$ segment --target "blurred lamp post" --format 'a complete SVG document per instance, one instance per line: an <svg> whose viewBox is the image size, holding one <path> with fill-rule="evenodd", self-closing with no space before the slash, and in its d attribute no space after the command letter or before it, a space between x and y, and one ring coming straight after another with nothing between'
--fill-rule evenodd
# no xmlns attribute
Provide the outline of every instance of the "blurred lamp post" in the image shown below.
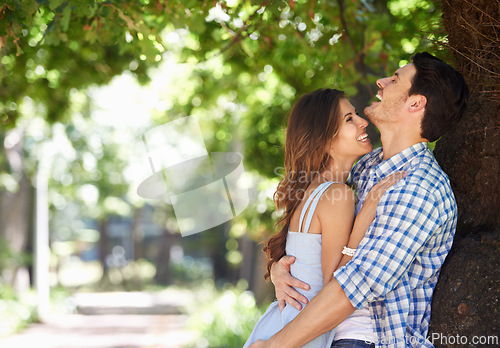
<svg viewBox="0 0 500 348"><path fill-rule="evenodd" d="M39 160L36 178L36 202L35 219L36 223L35 234L35 258L34 262L35 284L38 299L37 304L37 310L39 318L42 319L48 312L50 308L50 295L49 272L50 251L49 246L49 217L48 194L48 185L50 162L50 156L48 156L48 151L41 151L41 156ZM43 144L44 150L48 150L48 144Z"/></svg>

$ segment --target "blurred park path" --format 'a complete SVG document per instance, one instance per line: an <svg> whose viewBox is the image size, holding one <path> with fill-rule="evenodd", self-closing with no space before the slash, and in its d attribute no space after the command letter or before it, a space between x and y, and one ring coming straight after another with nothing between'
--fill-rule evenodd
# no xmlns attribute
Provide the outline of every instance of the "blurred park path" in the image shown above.
<svg viewBox="0 0 500 348"><path fill-rule="evenodd" d="M167 291L156 293L130 292L96 293L83 293L73 296L79 314L52 314L43 319L43 323L34 324L19 334L0 341L0 348L155 348L181 348L192 342L193 334L185 328L188 316L184 314L183 307L189 305L190 295L186 292Z"/></svg>

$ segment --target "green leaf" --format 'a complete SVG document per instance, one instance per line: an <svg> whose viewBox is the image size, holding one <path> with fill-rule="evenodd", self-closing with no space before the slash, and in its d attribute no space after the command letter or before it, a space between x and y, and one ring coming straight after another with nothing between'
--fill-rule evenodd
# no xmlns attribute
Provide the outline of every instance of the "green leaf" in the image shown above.
<svg viewBox="0 0 500 348"><path fill-rule="evenodd" d="M29 0L23 3L23 10L31 14L32 14L37 11L39 7L38 3L34 0Z"/></svg>
<svg viewBox="0 0 500 348"><path fill-rule="evenodd" d="M49 0L49 8L52 10L54 10L62 4L64 0Z"/></svg>
<svg viewBox="0 0 500 348"><path fill-rule="evenodd" d="M71 17L71 8L68 6L66 6L63 11L63 15L61 21L61 28L63 32L66 32L68 30L69 24Z"/></svg>

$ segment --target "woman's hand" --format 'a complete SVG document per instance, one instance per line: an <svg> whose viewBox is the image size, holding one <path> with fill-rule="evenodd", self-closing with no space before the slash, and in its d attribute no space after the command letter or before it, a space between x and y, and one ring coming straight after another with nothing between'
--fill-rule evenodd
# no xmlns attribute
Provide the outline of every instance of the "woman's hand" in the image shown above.
<svg viewBox="0 0 500 348"><path fill-rule="evenodd" d="M266 346L266 342L268 341L261 340L257 340L257 341L253 343L253 344L248 347L250 348L265 348Z"/></svg>
<svg viewBox="0 0 500 348"><path fill-rule="evenodd" d="M291 256L283 256L280 260L272 265L271 270L271 280L274 284L276 297L281 311L286 307L286 303L300 310L303 306L298 302L307 303L308 299L292 287L308 290L310 285L291 276L290 271L290 265L295 262L295 257Z"/></svg>
<svg viewBox="0 0 500 348"><path fill-rule="evenodd" d="M407 172L401 171L389 175L385 178L372 187L367 195L363 204L364 205L368 204L372 206L377 206L381 198L388 188L393 185L401 179L407 176Z"/></svg>
<svg viewBox="0 0 500 348"><path fill-rule="evenodd" d="M377 206L381 198L388 188L407 175L407 172L397 172L388 176L372 187L367 195L359 212L355 219L353 228L347 245L349 248L356 249L364 236L365 236L367 230L375 218ZM347 264L351 260L351 256L343 255L337 267L337 269Z"/></svg>

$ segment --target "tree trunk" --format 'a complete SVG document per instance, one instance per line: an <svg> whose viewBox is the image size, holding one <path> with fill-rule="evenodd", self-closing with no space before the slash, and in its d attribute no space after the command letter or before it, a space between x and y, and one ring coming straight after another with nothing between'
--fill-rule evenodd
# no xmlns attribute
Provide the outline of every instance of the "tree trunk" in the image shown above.
<svg viewBox="0 0 500 348"><path fill-rule="evenodd" d="M457 233L452 250L445 263L434 295L431 325L431 331L446 336L465 336L498 335L500 324L498 300L500 296L500 274L499 183L500 161L499 157L500 143L500 90L499 86L500 38L500 2L496 0L442 0L443 19L449 42L449 47L454 58L454 65L467 81L470 91L470 98L468 108L461 121L436 144L435 155L442 168L448 175L457 200L459 216ZM437 347L456 346L439 339L435 343Z"/></svg>
<svg viewBox="0 0 500 348"><path fill-rule="evenodd" d="M159 248L155 263L156 269L156 273L154 279L156 284L167 285L171 284L172 280L170 268L170 252L171 248L176 240L176 235L171 233L168 229L164 229Z"/></svg>
<svg viewBox="0 0 500 348"><path fill-rule="evenodd" d="M29 181L24 172L18 183L19 189L13 193L4 191L0 192L0 235L5 241L12 258L7 269L0 269L4 273L0 275L6 283L16 288L16 291L22 292L29 289L30 283L30 279L18 279L19 276L25 278L28 273L25 271L18 273L19 269L27 267L22 262L22 255L26 250L28 239L28 229L30 222L31 210L31 206L33 198L33 191Z"/></svg>
<svg viewBox="0 0 500 348"><path fill-rule="evenodd" d="M99 231L100 235L99 244L99 260L101 264L103 270L102 279L106 278L108 274L108 270L107 257L109 254L108 246L109 242L108 229L108 222L106 217L101 218L98 223L99 225Z"/></svg>
<svg viewBox="0 0 500 348"><path fill-rule="evenodd" d="M499 0L443 0L443 20L449 36L449 45L455 59L455 66L467 81L470 91L470 96L468 108L460 123L437 143L435 154L440 164L449 176L456 196L459 209L459 233L466 234L471 229L493 230L499 223L500 196L498 175L500 168L499 154L500 146L500 78L500 33L499 12L500 4Z"/></svg>
<svg viewBox="0 0 500 348"><path fill-rule="evenodd" d="M133 211L132 224L131 229L133 245L133 260L136 261L143 257L142 247L144 240L143 232L141 228L142 226L141 224L143 215L142 212L142 208L135 207Z"/></svg>
<svg viewBox="0 0 500 348"><path fill-rule="evenodd" d="M32 217L33 187L25 171L25 162L23 157L24 129L18 128L7 132L6 137L0 136L3 153L0 154L0 170L6 170L16 177L18 182L18 186L14 193L6 190L0 191L0 239L0 243L6 243L5 250L6 255L0 255L4 259L0 266L0 279L7 284L15 287L16 291L22 292L28 290L30 285L30 280L25 278L29 274L22 260L22 255L26 250L28 239L30 223ZM2 269L2 263L6 269Z"/></svg>

